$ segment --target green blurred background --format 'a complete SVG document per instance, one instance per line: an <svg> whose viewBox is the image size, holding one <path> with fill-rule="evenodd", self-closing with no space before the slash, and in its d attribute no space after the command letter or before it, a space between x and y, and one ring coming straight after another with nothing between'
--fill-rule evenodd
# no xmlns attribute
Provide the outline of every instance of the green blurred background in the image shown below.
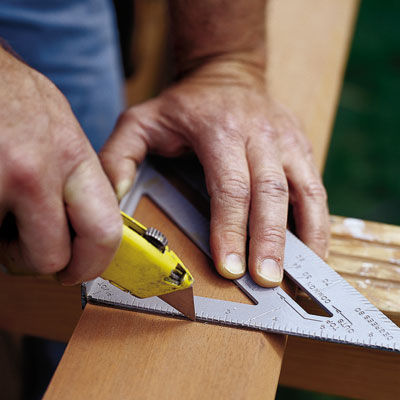
<svg viewBox="0 0 400 400"><path fill-rule="evenodd" d="M400 169L399 156L400 138L399 134L400 118L398 97L400 90L400 2L395 0L388 1L364 0L361 4L360 11L342 92L324 176L324 180L328 191L330 210L332 214L356 217L400 225Z"/></svg>
<svg viewBox="0 0 400 400"><path fill-rule="evenodd" d="M378 1L374 0L363 0L361 5L347 68L324 175L324 182L327 189L331 214L354 217L400 225L400 116L398 99L400 91L400 2L395 0ZM295 390L280 386L275 399L281 400L288 399L329 400L337 397Z"/></svg>

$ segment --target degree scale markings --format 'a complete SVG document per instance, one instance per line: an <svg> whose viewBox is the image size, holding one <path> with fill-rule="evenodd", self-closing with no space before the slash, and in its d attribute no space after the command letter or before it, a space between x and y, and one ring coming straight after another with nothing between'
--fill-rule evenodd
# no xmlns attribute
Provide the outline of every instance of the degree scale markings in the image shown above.
<svg viewBox="0 0 400 400"><path fill-rule="evenodd" d="M198 321L299 336L400 352L400 329L350 285L338 274L288 231L285 252L285 273L331 315L327 317L309 314L281 288L267 289L257 286L248 274L234 282L254 301L255 305L244 304L195 296L196 317ZM205 254L210 256L208 241L209 235L209 221L161 175L146 162L141 166L134 188L121 202L121 209L131 216L143 195L150 197ZM102 305L115 306L126 309L156 313L172 316L181 317L180 313L157 297L140 299L123 292L100 278L82 285L84 301Z"/></svg>

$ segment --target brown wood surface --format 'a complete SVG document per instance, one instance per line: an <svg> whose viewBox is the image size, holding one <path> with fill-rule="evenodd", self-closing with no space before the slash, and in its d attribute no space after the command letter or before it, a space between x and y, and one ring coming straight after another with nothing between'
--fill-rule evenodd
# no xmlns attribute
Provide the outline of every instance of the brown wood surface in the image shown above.
<svg viewBox="0 0 400 400"><path fill-rule="evenodd" d="M331 231L330 252L327 262L372 303L400 326L400 228L396 226L385 224L335 216L331 216ZM313 303L303 294L299 291L298 298L302 305L313 309Z"/></svg>
<svg viewBox="0 0 400 400"><path fill-rule="evenodd" d="M189 398L196 398L196 392L206 379L216 396L221 398L224 385L228 385L229 377L220 378L218 371L234 370L234 384L229 383L229 388L235 388L242 399L242 389L251 394L251 398L255 398L266 389L259 382L270 382L271 374L254 373L254 368L260 372L256 365L268 368L278 361L282 344L277 337L269 343L266 335L234 329L174 320L163 321L163 317L155 318L151 316L90 306L90 312L86 311L76 331L49 392L49 398L63 398L61 393L68 381L76 381L82 373L85 381L95 380L96 376L104 377L95 388L85 389L85 394L94 398L110 389L125 399L136 394L146 397L143 391L136 392L130 387L120 386L120 380L110 382L106 380L108 373L97 369L104 365L105 359L93 370L89 366L96 359L102 360L104 354L117 354L122 357L122 364L113 364L121 380L128 374L131 359L124 351L139 352L140 357L149 352L165 375L169 372L164 360L179 359L189 371L197 371L191 384L194 392L188 391ZM279 383L295 387L353 397L390 399L399 397L400 387L395 382L400 373L400 355L392 353L290 337ZM399 281L398 252L400 248L400 228L383 224L331 216L332 247L328 262L396 323L400 325ZM195 260L196 294L212 297L224 293L220 298L238 301L238 294L243 302L246 298L227 282L222 280L223 292L214 283L209 287L209 278L216 278L204 256L177 230L173 235L176 241L172 246L181 250L184 263L188 259ZM134 388L145 381L153 388L147 393L147 398L172 397L182 394L169 386L162 388L153 381L154 374L140 374L129 378ZM196 338L196 343L190 343L189 349L202 356L183 358L169 347L168 336L172 332L180 332L182 338ZM160 223L162 215L153 211L150 215L142 217L148 223ZM300 304L312 311L312 306L304 295L299 293ZM387 294L382 295L376 284L383 278ZM256 391L251 393L246 385L250 380L259 384L251 386ZM213 363L216 369L206 363L218 354ZM161 349L153 353L155 341ZM224 392L227 398L231 398L233 392ZM253 354L247 359L246 348ZM148 360L145 367L152 370ZM167 337L163 325L168 327ZM267 352L269 358L261 360ZM162 229L169 229L162 222ZM163 375L163 381L168 381L167 376Z"/></svg>
<svg viewBox="0 0 400 400"><path fill-rule="evenodd" d="M168 398L175 399L213 398L217 399L246 398L273 398L275 394L286 337L225 328L213 325L196 323L159 316L87 305L46 395L45 399L63 399L78 398L84 394L84 399L133 398L147 399ZM135 216L147 226L155 226L168 234L170 245L180 256L185 265L189 267L195 278L195 295L220 298L251 303L249 299L231 282L219 277L207 257L146 198L141 201Z"/></svg>
<svg viewBox="0 0 400 400"><path fill-rule="evenodd" d="M394 353L314 341L290 337L284 359L280 380L281 384L299 388L324 392L344 396L369 399L400 399L400 386L397 382L400 375L400 355ZM331 242L328 263L369 300L380 309L400 327L400 227L348 218L331 216ZM311 311L316 310L315 304L300 292L298 298L300 304Z"/></svg>
<svg viewBox="0 0 400 400"><path fill-rule="evenodd" d="M125 87L127 105L134 105L144 101L158 93L169 78L169 73L167 53L168 43L168 31L167 2L164 0L136 0L134 12L134 31L132 47L132 58L135 68L134 74L127 79Z"/></svg>
<svg viewBox="0 0 400 400"><path fill-rule="evenodd" d="M279 383L284 385L302 389L315 391L353 398L377 400L394 400L400 398L400 387L399 383L400 371L400 355L396 353L391 353L384 351L374 350L317 341L310 342L309 340L297 338L290 338L286 349Z"/></svg>
<svg viewBox="0 0 400 400"><path fill-rule="evenodd" d="M0 329L21 334L31 335L59 341L68 341L81 315L82 311L80 300L80 287L64 287L54 280L45 278L12 276L0 272Z"/></svg>

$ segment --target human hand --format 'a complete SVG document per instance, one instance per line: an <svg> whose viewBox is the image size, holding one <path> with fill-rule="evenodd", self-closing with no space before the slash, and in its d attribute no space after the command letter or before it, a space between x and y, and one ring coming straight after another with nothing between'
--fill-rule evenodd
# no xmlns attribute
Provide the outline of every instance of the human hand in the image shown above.
<svg viewBox="0 0 400 400"><path fill-rule="evenodd" d="M21 270L45 274L58 273L62 284L73 284L96 277L106 268L118 247L122 231L122 223L116 198L95 154L73 114L66 99L48 79L13 57L0 47L0 194L0 218L1 228L0 259L5 263L9 260ZM75 235L72 242L68 224L72 227ZM16 237L9 237L13 228L17 228Z"/></svg>
<svg viewBox="0 0 400 400"><path fill-rule="evenodd" d="M112 135L100 155L103 166L120 198L124 195L132 184L137 164L143 160L148 151L169 157L176 156L189 149L194 149L204 169L207 187L211 200L211 230L210 245L216 267L220 274L227 278L238 278L244 274L246 267L246 243L248 222L250 239L248 265L253 279L262 286L276 286L282 281L285 237L289 198L293 206L297 231L301 239L323 257L327 249L329 233L329 223L325 191L312 157L310 145L292 116L281 106L267 99L264 88L263 71L258 71L256 67L227 62L207 64L199 68L156 98L138 106L128 109L121 117Z"/></svg>

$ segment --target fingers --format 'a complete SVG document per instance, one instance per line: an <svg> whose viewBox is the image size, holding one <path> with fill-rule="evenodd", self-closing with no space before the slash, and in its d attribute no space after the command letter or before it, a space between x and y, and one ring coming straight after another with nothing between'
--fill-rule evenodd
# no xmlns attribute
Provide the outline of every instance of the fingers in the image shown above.
<svg viewBox="0 0 400 400"><path fill-rule="evenodd" d="M158 98L131 108L122 114L110 138L100 153L100 157L103 167L111 182L120 200L128 191L132 185L136 169L136 165L142 162L148 152L152 152L169 157L177 156L188 150L188 143L186 138L179 130L179 118L169 115L165 105L171 107L170 102Z"/></svg>
<svg viewBox="0 0 400 400"><path fill-rule="evenodd" d="M32 270L41 274L51 274L61 270L68 264L70 257L70 237L63 203L61 197L53 195L43 192L44 195L42 199L28 198L24 197L17 199L14 210L18 232L18 251L20 251L25 264Z"/></svg>
<svg viewBox="0 0 400 400"><path fill-rule="evenodd" d="M7 186L7 190L2 199L2 204L6 207L3 211L7 210L7 204L11 205L3 226L2 233L3 250L7 253L8 260L15 261L13 267L19 271L29 270L44 274L49 274L61 270L68 263L70 256L70 241L61 193L61 185L46 172L47 166L38 161L35 157L24 156L24 162L15 163L12 170L8 171L8 181L13 183Z"/></svg>
<svg viewBox="0 0 400 400"><path fill-rule="evenodd" d="M329 224L329 216L326 192L318 173L312 161L301 155L300 150L297 155L293 153L292 159L295 160L286 167L286 172L291 188L291 197L290 201L293 206L293 210L296 223L296 232L302 241L306 244L322 258L327 258L330 233Z"/></svg>
<svg viewBox="0 0 400 400"><path fill-rule="evenodd" d="M103 172L97 158L93 157L82 162L68 177L64 189L64 197L68 217L75 234L72 245L72 258L67 268L59 273L59 278L63 284L73 284L99 276L108 266L117 250L122 234L122 222L117 202L109 182Z"/></svg>
<svg viewBox="0 0 400 400"><path fill-rule="evenodd" d="M216 267L219 273L226 278L235 279L243 275L246 269L246 246L247 226L250 195L250 182L248 168L243 143L217 143L216 141L211 144L212 148L201 149L198 154L205 172L208 191L211 198L211 211L210 242L211 250Z"/></svg>
<svg viewBox="0 0 400 400"><path fill-rule="evenodd" d="M248 142L247 151L251 177L251 207L249 231L250 235L249 258L249 271L255 282L264 287L271 287L279 285L283 277L283 263L288 205L288 187L274 136L273 130L253 136Z"/></svg>
<svg viewBox="0 0 400 400"><path fill-rule="evenodd" d="M136 166L143 161L150 147L154 147L155 138L157 138L158 128L157 99L132 108L121 115L111 136L102 150L99 155L103 168L110 180L119 200L127 193L132 185L136 171Z"/></svg>
<svg viewBox="0 0 400 400"><path fill-rule="evenodd" d="M135 116L123 114L118 121L113 133L101 151L99 157L103 167L117 195L118 200L121 200L123 196L127 193L132 185L136 171L136 165L143 160L147 152L147 144L145 139L143 130L138 125Z"/></svg>
<svg viewBox="0 0 400 400"><path fill-rule="evenodd" d="M296 224L296 232L302 240L322 258L327 258L330 232L329 225L329 215L326 192L315 164L310 143L303 133L299 129L297 124L291 119L286 119L286 125L277 125L280 130L280 141L284 167L290 188L290 202L293 206L293 212Z"/></svg>
<svg viewBox="0 0 400 400"><path fill-rule="evenodd" d="M279 135L280 150L285 173L289 183L290 193L290 201L293 206L293 211L296 223L296 231L300 238L319 255L324 258L327 258L329 235L329 214L326 199L326 193L317 170L315 164L310 143L299 127L298 121L293 116L284 106L273 101L270 105L270 111L272 111L272 122Z"/></svg>
<svg viewBox="0 0 400 400"><path fill-rule="evenodd" d="M4 259L10 262L13 271L33 271L43 274L51 274L59 271L59 278L63 284L73 284L99 276L109 264L118 247L122 232L122 223L118 205L111 187L97 158L94 154L79 164L68 177L63 189L63 181L58 174L48 174L44 169L39 169L41 164L34 160L30 163L26 161L15 165L8 178L13 183L8 186L7 197L2 199L4 204L11 204L9 216L16 217L7 219L17 226L17 234L14 238L9 237L2 241L2 248L6 253ZM71 235L68 227L66 211L75 236L71 244ZM10 234L13 229L9 226L6 233Z"/></svg>

